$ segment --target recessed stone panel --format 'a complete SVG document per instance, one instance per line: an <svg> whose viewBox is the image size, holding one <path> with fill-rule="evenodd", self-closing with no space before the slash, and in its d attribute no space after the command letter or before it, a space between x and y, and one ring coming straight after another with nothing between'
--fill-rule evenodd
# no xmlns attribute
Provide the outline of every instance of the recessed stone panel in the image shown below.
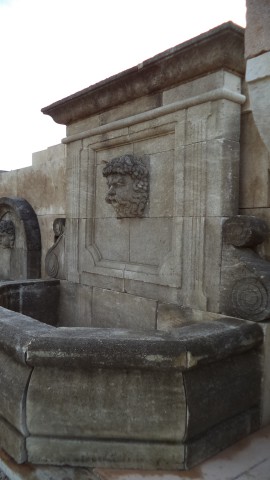
<svg viewBox="0 0 270 480"><path fill-rule="evenodd" d="M100 253L102 259L114 261L129 262L129 235L130 219L104 218L97 218L94 222L94 227L95 237L94 243Z"/></svg>
<svg viewBox="0 0 270 480"><path fill-rule="evenodd" d="M135 219L130 224L130 262L145 265L150 265L157 266L163 263L165 256L171 251L172 241L172 219L168 218L150 218L145 220Z"/></svg>

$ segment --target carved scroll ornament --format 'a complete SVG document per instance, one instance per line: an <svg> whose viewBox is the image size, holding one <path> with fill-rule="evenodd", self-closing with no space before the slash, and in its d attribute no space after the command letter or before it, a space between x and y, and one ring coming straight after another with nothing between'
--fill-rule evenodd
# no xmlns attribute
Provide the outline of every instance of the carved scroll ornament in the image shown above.
<svg viewBox="0 0 270 480"><path fill-rule="evenodd" d="M223 241L224 239L222 274L222 289L221 300L222 312L233 316L255 321L261 321L270 318L270 263L259 255L255 248L267 238L269 231L267 224L261 219L253 216L236 216L228 219L223 226Z"/></svg>
<svg viewBox="0 0 270 480"><path fill-rule="evenodd" d="M65 278L64 271L64 264L65 242L64 234L65 230L65 218L56 218L53 223L54 239L54 244L48 251L46 255L45 262L45 270L48 276L52 278L56 278L63 279Z"/></svg>

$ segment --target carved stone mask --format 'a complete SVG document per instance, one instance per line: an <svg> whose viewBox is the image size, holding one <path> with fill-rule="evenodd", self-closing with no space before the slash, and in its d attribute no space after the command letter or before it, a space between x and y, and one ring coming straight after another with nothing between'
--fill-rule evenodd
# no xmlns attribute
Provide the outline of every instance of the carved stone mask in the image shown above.
<svg viewBox="0 0 270 480"><path fill-rule="evenodd" d="M109 190L106 196L105 200L115 209L117 218L142 217L148 198L149 182L149 175L147 167L138 159L132 155L125 155L111 160L103 170L103 174L107 179L107 183Z"/></svg>

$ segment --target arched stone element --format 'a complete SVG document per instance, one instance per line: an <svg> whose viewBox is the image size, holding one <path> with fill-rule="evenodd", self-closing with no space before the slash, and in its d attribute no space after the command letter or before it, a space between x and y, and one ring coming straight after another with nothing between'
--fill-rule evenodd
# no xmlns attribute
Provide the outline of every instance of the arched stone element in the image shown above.
<svg viewBox="0 0 270 480"><path fill-rule="evenodd" d="M37 217L31 205L25 199L16 197L2 197L0 200L0 221L9 221L13 222L15 229L15 235L14 244L9 248L0 248L0 280L11 279L13 280L23 278L40 278L41 266L41 241L39 225Z"/></svg>

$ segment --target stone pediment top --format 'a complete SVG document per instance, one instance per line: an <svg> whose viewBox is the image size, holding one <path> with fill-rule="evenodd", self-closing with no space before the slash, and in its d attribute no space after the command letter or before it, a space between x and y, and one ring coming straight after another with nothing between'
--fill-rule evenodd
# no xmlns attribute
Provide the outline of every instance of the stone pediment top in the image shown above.
<svg viewBox="0 0 270 480"><path fill-rule="evenodd" d="M227 22L211 30L161 53L136 66L131 68L45 107L41 111L45 114L51 116L56 123L69 125L79 120L140 97L158 92L165 88L169 88L194 78L202 76L220 69L224 69L235 73L244 76L245 65L244 60L244 29L231 22Z"/></svg>

